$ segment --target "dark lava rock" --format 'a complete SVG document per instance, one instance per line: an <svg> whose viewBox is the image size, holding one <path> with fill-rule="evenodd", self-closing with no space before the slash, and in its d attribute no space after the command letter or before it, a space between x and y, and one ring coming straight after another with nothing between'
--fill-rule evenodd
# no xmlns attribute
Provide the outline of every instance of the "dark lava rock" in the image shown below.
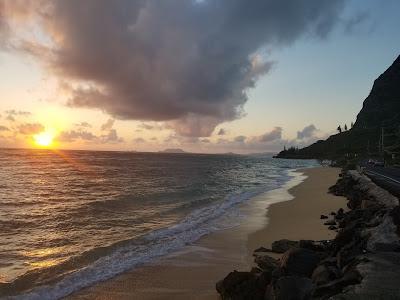
<svg viewBox="0 0 400 300"><path fill-rule="evenodd" d="M331 225L327 228L330 230L335 230L338 228L336 226L332 225Z"/></svg>
<svg viewBox="0 0 400 300"><path fill-rule="evenodd" d="M336 212L331 212L330 215L335 216L336 214Z"/></svg>
<svg viewBox="0 0 400 300"><path fill-rule="evenodd" d="M314 297L316 298L320 297L324 299L330 296L336 295L342 291L344 287L351 285L359 284L361 282L362 278L358 271L357 271L353 269L345 273L341 278L334 280L322 285L319 285L315 290L313 294Z"/></svg>
<svg viewBox="0 0 400 300"><path fill-rule="evenodd" d="M344 228L340 230L333 241L332 246L334 247L335 251L337 251L345 245L351 242L356 234L357 230L357 229L354 223L353 226L349 226Z"/></svg>
<svg viewBox="0 0 400 300"><path fill-rule="evenodd" d="M400 237L400 206L396 206L395 209L394 207L390 213L391 218L392 216L393 222L397 227L397 233Z"/></svg>
<svg viewBox="0 0 400 300"><path fill-rule="evenodd" d="M280 261L280 266L284 271L286 275L295 275L307 277L311 277L314 270L317 266L320 260L320 256L315 252L307 249L300 248L296 249L291 249L284 253Z"/></svg>
<svg viewBox="0 0 400 300"><path fill-rule="evenodd" d="M398 243L375 243L374 251L375 250L377 252L400 252L400 244Z"/></svg>
<svg viewBox="0 0 400 300"><path fill-rule="evenodd" d="M335 266L331 266L323 264L320 264L314 271L312 275L312 280L316 285L320 285L325 284L340 277L340 270Z"/></svg>
<svg viewBox="0 0 400 300"><path fill-rule="evenodd" d="M336 225L336 222L334 220L331 220L324 222L324 225Z"/></svg>
<svg viewBox="0 0 400 300"><path fill-rule="evenodd" d="M282 277L275 283L273 291L273 297L272 299L271 294L267 294L265 299L270 300L268 299L281 300L301 300L310 299L313 291L314 286L312 282L309 278L294 276L286 276Z"/></svg>
<svg viewBox="0 0 400 300"><path fill-rule="evenodd" d="M329 217L325 215L321 215L320 218L321 219L327 219Z"/></svg>
<svg viewBox="0 0 400 300"><path fill-rule="evenodd" d="M275 240L272 244L272 251L276 253L283 253L289 250L290 249L298 247L298 243L299 242L290 240L284 239L276 241Z"/></svg>
<svg viewBox="0 0 400 300"><path fill-rule="evenodd" d="M322 241L304 240L300 240L299 243L299 248L303 248L315 251L325 251L325 244L323 244L327 241Z"/></svg>
<svg viewBox="0 0 400 300"><path fill-rule="evenodd" d="M256 249L255 248L254 252L270 252L273 250L264 247L260 247Z"/></svg>
<svg viewBox="0 0 400 300"><path fill-rule="evenodd" d="M260 300L264 299L266 288L269 283L271 278L266 274L262 273L260 274L256 274L248 272L241 272L235 271L228 274L223 280L219 281L216 285L216 289L221 296L222 299L234 299L238 300L251 299Z"/></svg>
<svg viewBox="0 0 400 300"><path fill-rule="evenodd" d="M259 268L265 271L272 273L272 271L278 267L278 262L276 259L269 256L265 254L255 254L255 260L254 258L255 263L259 266Z"/></svg>

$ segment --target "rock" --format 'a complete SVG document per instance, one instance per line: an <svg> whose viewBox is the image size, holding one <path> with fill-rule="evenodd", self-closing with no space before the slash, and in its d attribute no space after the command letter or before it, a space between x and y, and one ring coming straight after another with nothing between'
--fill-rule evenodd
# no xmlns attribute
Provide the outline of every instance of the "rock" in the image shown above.
<svg viewBox="0 0 400 300"><path fill-rule="evenodd" d="M299 248L297 249L291 249L284 253L280 261L280 266L286 275L294 275L307 277L311 277L314 270L317 266L320 260L319 255L315 252L307 249Z"/></svg>
<svg viewBox="0 0 400 300"><path fill-rule="evenodd" d="M326 284L320 285L316 288L313 294L313 297L318 298L327 298L330 296L335 295L341 292L342 291L344 287L351 285L357 284L361 282L362 278L359 272L353 269L345 273L341 278L331 281Z"/></svg>
<svg viewBox="0 0 400 300"><path fill-rule="evenodd" d="M216 289L221 296L222 299L253 299L260 300L264 299L264 295L268 284L271 278L266 274L262 273L258 275L248 272L241 272L235 271L228 274L223 280L219 281L216 285Z"/></svg>
<svg viewBox="0 0 400 300"><path fill-rule="evenodd" d="M359 278L360 282L356 285L345 288L347 289L342 293L347 297L344 299L380 299L384 300L389 299L400 299L399 279L400 277L400 253L394 252L383 252L379 253L370 253L366 255L366 259L355 266L356 271L359 272L360 277Z"/></svg>
<svg viewBox="0 0 400 300"><path fill-rule="evenodd" d="M300 277L296 276L286 276L281 278L275 283L273 291L274 300L301 300L310 299L313 291L314 286L312 282L309 278Z"/></svg>
<svg viewBox="0 0 400 300"><path fill-rule="evenodd" d="M327 241L322 241L317 242L312 240L300 240L299 243L299 248L303 248L315 251L325 251L325 247L324 243Z"/></svg>
<svg viewBox="0 0 400 300"><path fill-rule="evenodd" d="M399 242L395 243L381 243L377 242L379 243L375 243L375 247L374 247L376 252L400 252L400 246Z"/></svg>
<svg viewBox="0 0 400 300"><path fill-rule="evenodd" d="M320 218L321 219L327 219L329 217L325 215L321 215Z"/></svg>
<svg viewBox="0 0 400 300"><path fill-rule="evenodd" d="M275 240L272 244L272 252L279 253L283 253L289 250L289 249L298 247L298 243L299 242L290 240L284 239L276 241Z"/></svg>
<svg viewBox="0 0 400 300"><path fill-rule="evenodd" d="M328 257L320 261L320 265L332 266L336 267L337 265L337 258L333 256L329 256L331 257Z"/></svg>
<svg viewBox="0 0 400 300"><path fill-rule="evenodd" d="M353 238L356 234L357 230L356 224L351 225L353 226L349 226L344 228L340 230L333 241L332 246L334 251L336 252L340 250L343 246L351 242Z"/></svg>
<svg viewBox="0 0 400 300"><path fill-rule="evenodd" d="M311 275L312 280L316 285L320 285L325 284L340 277L340 270L335 266L328 266L330 265L321 264L314 270L312 276Z"/></svg>
<svg viewBox="0 0 400 300"><path fill-rule="evenodd" d="M252 267L250 271L250 273L257 274L259 274L263 272L263 270L257 267Z"/></svg>
<svg viewBox="0 0 400 300"><path fill-rule="evenodd" d="M274 258L271 257L266 254L260 254L258 253L254 255L255 257L254 261L259 267L261 269L264 271L266 271L272 273L272 271L278 267L278 261Z"/></svg>
<svg viewBox="0 0 400 300"><path fill-rule="evenodd" d="M363 209L376 205L376 202L371 200L365 199L361 201L361 209Z"/></svg>
<svg viewBox="0 0 400 300"><path fill-rule="evenodd" d="M330 230L335 230L338 228L336 226L332 225L331 225L327 228Z"/></svg>
<svg viewBox="0 0 400 300"><path fill-rule="evenodd" d="M255 248L254 252L270 252L273 250L264 247L260 247L256 249Z"/></svg>
<svg viewBox="0 0 400 300"><path fill-rule="evenodd" d="M331 212L330 215L335 216L336 214L336 212Z"/></svg>
<svg viewBox="0 0 400 300"><path fill-rule="evenodd" d="M400 237L400 206L396 206L390 213L391 218L392 216L393 222L397 227L397 233Z"/></svg>
<svg viewBox="0 0 400 300"><path fill-rule="evenodd" d="M324 225L336 225L336 222L334 220L331 220L324 222Z"/></svg>

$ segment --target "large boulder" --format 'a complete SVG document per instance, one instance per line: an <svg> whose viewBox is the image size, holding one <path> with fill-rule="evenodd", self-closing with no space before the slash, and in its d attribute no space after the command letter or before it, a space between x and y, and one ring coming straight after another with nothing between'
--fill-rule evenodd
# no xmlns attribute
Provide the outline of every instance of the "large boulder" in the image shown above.
<svg viewBox="0 0 400 300"><path fill-rule="evenodd" d="M270 274L264 272L262 273L243 272L239 272L235 270L227 275L223 280L219 281L216 285L216 289L220 295L222 299L241 300L249 299L262 300L264 299L265 292L268 285L271 279Z"/></svg>
<svg viewBox="0 0 400 300"><path fill-rule="evenodd" d="M267 291L265 299L268 300L303 300L310 299L313 291L314 286L312 282L309 278L300 277L296 276L286 276L278 279L276 283L274 284L273 288L269 287Z"/></svg>
<svg viewBox="0 0 400 300"><path fill-rule="evenodd" d="M298 241L294 241L286 239L281 239L283 240L274 241L272 244L272 252L279 253L283 253L289 250L290 249L298 247L299 245Z"/></svg>
<svg viewBox="0 0 400 300"><path fill-rule="evenodd" d="M254 260L255 262L261 270L272 273L274 269L276 269L277 268L279 264L278 260L262 252L255 252L254 255L255 259Z"/></svg>
<svg viewBox="0 0 400 300"><path fill-rule="evenodd" d="M296 248L298 249L293 248L284 253L282 257L281 256L280 266L284 271L286 275L295 275L299 276L310 277L320 261L320 256L315 252L308 249L300 248Z"/></svg>
<svg viewBox="0 0 400 300"><path fill-rule="evenodd" d="M312 276L311 278L314 284L318 285L327 284L327 283L340 277L340 270L335 266L323 264L320 264L313 272Z"/></svg>

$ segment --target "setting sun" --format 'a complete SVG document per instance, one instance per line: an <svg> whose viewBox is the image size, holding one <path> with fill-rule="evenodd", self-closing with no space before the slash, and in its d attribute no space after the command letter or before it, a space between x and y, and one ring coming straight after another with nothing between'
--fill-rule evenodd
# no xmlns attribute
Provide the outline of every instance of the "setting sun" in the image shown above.
<svg viewBox="0 0 400 300"><path fill-rule="evenodd" d="M54 134L50 132L46 131L35 135L33 137L34 140L36 145L43 147L48 147L52 145L53 143L54 138Z"/></svg>

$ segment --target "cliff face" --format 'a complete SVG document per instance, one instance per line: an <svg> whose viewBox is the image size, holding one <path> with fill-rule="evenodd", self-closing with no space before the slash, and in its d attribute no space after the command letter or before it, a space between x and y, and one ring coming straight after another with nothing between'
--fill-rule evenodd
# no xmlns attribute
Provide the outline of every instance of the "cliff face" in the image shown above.
<svg viewBox="0 0 400 300"><path fill-rule="evenodd" d="M354 128L358 129L373 128L381 126L382 121L386 121L393 120L399 122L396 118L399 117L400 111L400 55L387 70L376 79L369 95L365 100L363 104L363 107L358 115Z"/></svg>
<svg viewBox="0 0 400 300"><path fill-rule="evenodd" d="M325 141L319 141L305 148L294 151L282 151L276 156L279 158L336 158L341 156L346 153L356 153L362 155L368 152L378 152L379 142L382 126L388 126L392 128L397 128L400 124L400 55L388 69L375 80L371 91L368 97L364 100L363 107L357 117L354 127L350 130L331 136Z"/></svg>

